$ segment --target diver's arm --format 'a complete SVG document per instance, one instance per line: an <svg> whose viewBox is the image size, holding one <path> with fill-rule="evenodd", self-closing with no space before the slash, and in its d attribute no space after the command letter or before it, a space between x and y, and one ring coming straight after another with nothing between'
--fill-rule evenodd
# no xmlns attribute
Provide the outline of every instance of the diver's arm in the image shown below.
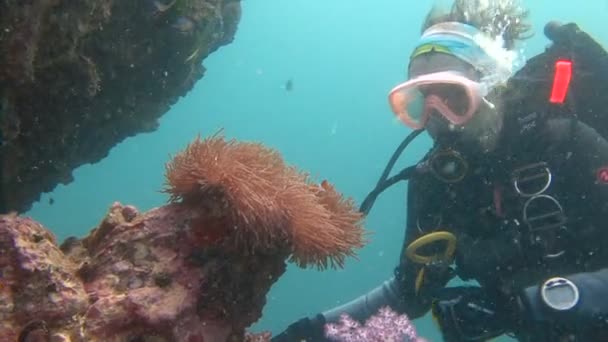
<svg viewBox="0 0 608 342"><path fill-rule="evenodd" d="M324 336L324 325L327 323L334 323L339 321L342 314L346 314L352 318L360 322L364 322L373 315L377 313L380 308L387 306L391 307L395 311L401 312L401 304L402 297L400 292L399 285L394 277L391 278L369 292L345 304L323 312L313 317L306 317L299 320L291 325L282 333L272 339L273 342L294 341L305 339L312 341L327 341Z"/></svg>
<svg viewBox="0 0 608 342"><path fill-rule="evenodd" d="M394 277L391 278L369 292L345 304L323 312L322 314L326 322L337 322L342 314L347 314L354 319L363 322L373 315L377 313L379 309L385 306L389 306L394 310L398 310L400 299L399 287Z"/></svg>
<svg viewBox="0 0 608 342"><path fill-rule="evenodd" d="M431 301L428 288L444 287L445 282L435 282L428 278L422 284L421 288L416 291L416 278L422 266L412 263L406 256L406 249L409 244L422 235L418 230L416 222L423 202L424 194L419 191L420 183L416 176L409 181L408 192L407 228L399 262L395 270L395 276L391 278L369 292L339 307L323 312L326 322L332 322L337 321L343 312L362 322L378 311L382 306L389 306L395 311L406 314L413 319L422 316L430 309Z"/></svg>
<svg viewBox="0 0 608 342"><path fill-rule="evenodd" d="M369 292L345 304L326 311L322 313L323 317L326 322L334 322L339 320L340 315L344 313L357 320L363 322L378 311L382 306L388 306L400 313L405 313L411 318L417 318L425 314L430 308L431 301L429 297L422 295L427 291L419 291L419 295L416 294L415 281L417 274L420 270L420 266L415 265L407 259L405 254L406 246L421 235L417 232L416 225L410 225L412 220L408 219L408 227L414 227L407 230L399 264L396 268L394 276ZM415 203L407 201L411 203L408 207L408 217L415 217L414 209ZM411 189L408 196L410 199L413 197ZM410 184L410 189L414 188L415 184ZM432 284L427 283L429 287Z"/></svg>
<svg viewBox="0 0 608 342"><path fill-rule="evenodd" d="M433 191L432 187L436 186L436 180L426 173L414 173L408 182L407 201L407 218L405 236L398 265L395 269L394 276L369 292L343 305L327 311L322 314L327 322L337 321L343 312L362 322L377 312L380 307L387 306L398 312L407 314L409 318L414 319L422 316L430 310L432 300L430 295L438 288L443 288L452 275L446 271L439 274L426 270L424 278L419 289L416 289L416 280L422 266L411 262L406 255L407 246L424 234L420 229L434 229L433 223L437 223L432 216L433 213L438 214L436 204L441 202L433 198L442 194L438 191Z"/></svg>
<svg viewBox="0 0 608 342"><path fill-rule="evenodd" d="M408 187L408 216L407 229L401 257L398 266L395 271L395 275L367 293L340 306L327 310L312 317L305 317L292 324L283 332L272 339L273 342L294 341L305 339L312 341L325 341L323 328L326 323L337 322L342 314L347 314L358 321L363 322L377 312L380 307L387 306L400 313L405 313L411 318L416 318L426 313L430 308L430 299L416 295L415 286L415 279L420 268L409 262L405 257L405 247L419 236L416 222L422 194L418 193L419 183L414 176L410 181Z"/></svg>
<svg viewBox="0 0 608 342"><path fill-rule="evenodd" d="M359 297L345 304L323 312L313 317L305 317L292 324L283 332L279 335L272 338L272 342L283 342L304 340L317 342L328 341L324 336L324 327L326 323L330 323L339 322L341 314L346 314L357 321L364 322L370 317L378 312L381 307L388 306L397 311L399 307L400 299L399 287L393 276L381 285L375 288L366 294Z"/></svg>

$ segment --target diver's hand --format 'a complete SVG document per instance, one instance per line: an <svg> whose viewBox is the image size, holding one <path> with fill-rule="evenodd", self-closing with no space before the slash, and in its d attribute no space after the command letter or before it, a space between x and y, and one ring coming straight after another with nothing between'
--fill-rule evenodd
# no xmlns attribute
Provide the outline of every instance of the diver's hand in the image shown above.
<svg viewBox="0 0 608 342"><path fill-rule="evenodd" d="M319 314L312 318L303 318L292 324L284 331L270 340L273 342L298 342L302 341L311 342L321 342L330 341L324 337L324 331L325 319L323 315Z"/></svg>
<svg viewBox="0 0 608 342"><path fill-rule="evenodd" d="M511 328L509 315L499 310L505 309L496 304L496 300L490 296L480 287L454 287L442 289L437 295L432 306L432 314L439 324L444 340L448 342L455 341L484 341L503 334Z"/></svg>

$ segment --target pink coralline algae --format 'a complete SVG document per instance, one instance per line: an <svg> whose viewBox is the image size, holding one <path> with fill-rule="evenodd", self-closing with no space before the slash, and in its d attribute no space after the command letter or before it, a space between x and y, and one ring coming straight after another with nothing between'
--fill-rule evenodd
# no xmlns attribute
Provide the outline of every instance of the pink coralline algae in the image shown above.
<svg viewBox="0 0 608 342"><path fill-rule="evenodd" d="M115 203L104 220L90 235L83 239L69 239L59 247L53 235L40 224L28 218L11 215L0 216L0 304L0 341L58 341L71 342L98 341L119 342L136 340L209 342L214 341L227 341L230 335L238 336L256 317L255 313L262 307L253 302L241 301L242 314L220 315L216 307L204 306L211 301L211 296L220 296L220 292L212 290L212 281L222 288L233 286L237 289L255 289L229 276L231 270L218 267L221 257L210 257L194 261L189 258L197 253L195 245L187 242L191 239L188 222L193 213L172 204L140 214L132 207ZM253 281L280 273L281 264L278 260L272 266L257 269L262 272L248 280ZM233 266L253 266L242 260L234 262ZM260 300L265 290L259 288L261 295L251 297ZM258 281L259 287L270 286L270 280L265 285Z"/></svg>
<svg viewBox="0 0 608 342"><path fill-rule="evenodd" d="M346 314L343 314L339 323L330 323L326 324L325 329L326 336L331 340L341 342L426 342L426 340L418 336L415 327L406 315L399 315L388 307L384 307L379 310L377 314L368 319L363 325Z"/></svg>

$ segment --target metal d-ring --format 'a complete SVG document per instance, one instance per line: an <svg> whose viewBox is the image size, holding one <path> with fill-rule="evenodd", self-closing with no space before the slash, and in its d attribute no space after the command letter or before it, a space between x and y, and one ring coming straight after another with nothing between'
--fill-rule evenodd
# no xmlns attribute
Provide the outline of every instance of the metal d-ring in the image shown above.
<svg viewBox="0 0 608 342"><path fill-rule="evenodd" d="M543 193L548 189L552 182L552 174L549 168L546 163L542 162L521 167L513 171L512 178L514 187L516 191L520 196L525 197L531 197L539 195ZM529 193L522 190L521 185L538 179L541 178L546 178L546 181L539 191ZM522 178L522 174L527 171L534 171L538 168L538 172L533 173L529 175L525 175Z"/></svg>
<svg viewBox="0 0 608 342"><path fill-rule="evenodd" d="M531 231L542 230L556 227L561 226L564 224L563 216L564 212L563 208L559 202L553 197L549 195L541 194L542 195L537 195L530 198L525 202L523 210L523 221L530 227ZM530 216L528 212L530 204L536 201L542 199L547 199L555 205L556 210L548 212L534 216ZM561 217L558 223L545 225L541 225L535 228L532 223L541 220L546 219L552 217Z"/></svg>

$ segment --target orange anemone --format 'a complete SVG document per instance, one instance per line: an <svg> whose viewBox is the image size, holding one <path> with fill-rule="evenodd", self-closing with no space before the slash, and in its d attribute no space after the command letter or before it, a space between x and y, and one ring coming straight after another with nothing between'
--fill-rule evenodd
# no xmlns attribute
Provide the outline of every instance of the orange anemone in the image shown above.
<svg viewBox="0 0 608 342"><path fill-rule="evenodd" d="M291 254L291 260L302 267L313 265L320 268L333 267L342 267L346 257L355 255L354 250L365 244L364 230L361 224L362 216L356 209L351 199L345 199L325 180L320 186L310 181L307 175L286 164L279 153L258 143L250 143L227 140L219 133L203 140L199 137L173 158L166 166L166 185L164 191L170 194L171 200L201 210L201 214L215 223L208 226L217 227L217 221L224 227L227 240L253 251L288 248ZM200 229L206 229L204 224Z"/></svg>

